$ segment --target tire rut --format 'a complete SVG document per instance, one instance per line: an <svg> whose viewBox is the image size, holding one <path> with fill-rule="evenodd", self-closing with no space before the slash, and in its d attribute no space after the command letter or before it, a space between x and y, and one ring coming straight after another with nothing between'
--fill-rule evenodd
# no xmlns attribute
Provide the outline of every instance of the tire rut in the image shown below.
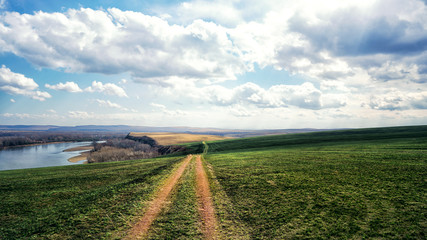
<svg viewBox="0 0 427 240"><path fill-rule="evenodd" d="M152 224L166 204L166 201L170 194L172 190L175 186L187 167L193 157L192 155L188 155L184 160L180 167L168 178L164 184L156 194L155 197L151 202L149 206L143 216L131 229L129 233L125 239L141 239L146 235Z"/></svg>
<svg viewBox="0 0 427 240"><path fill-rule="evenodd" d="M210 191L208 178L204 168L202 164L201 156L197 154L196 159L196 192L198 200L199 212L201 219L202 227L202 231L204 235L204 239L217 239L216 231L217 227L217 222L216 220L214 207L212 199L211 191Z"/></svg>

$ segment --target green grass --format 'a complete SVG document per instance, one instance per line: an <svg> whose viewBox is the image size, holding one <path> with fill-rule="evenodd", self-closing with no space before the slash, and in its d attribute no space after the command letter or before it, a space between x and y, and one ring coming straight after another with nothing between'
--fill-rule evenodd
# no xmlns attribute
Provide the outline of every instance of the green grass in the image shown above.
<svg viewBox="0 0 427 240"><path fill-rule="evenodd" d="M397 128L343 131L332 132L331 136L322 137L325 133L300 134L251 138L209 143L209 153L205 158L212 167L217 180L228 199L228 215L217 214L221 221L235 222L247 228L251 239L324 239L373 238L396 239L425 239L427 198L426 199L427 153L427 133L425 127L414 127L405 134L406 128ZM217 209L225 209L224 204L219 198L214 198ZM229 227L226 231L235 231ZM212 183L212 188L217 187Z"/></svg>
<svg viewBox="0 0 427 240"><path fill-rule="evenodd" d="M121 238L137 215L141 212L150 196L158 185L169 173L180 158L165 158L163 159L156 159L109 163L33 169L6 171L0 172L0 239L107 239Z"/></svg>

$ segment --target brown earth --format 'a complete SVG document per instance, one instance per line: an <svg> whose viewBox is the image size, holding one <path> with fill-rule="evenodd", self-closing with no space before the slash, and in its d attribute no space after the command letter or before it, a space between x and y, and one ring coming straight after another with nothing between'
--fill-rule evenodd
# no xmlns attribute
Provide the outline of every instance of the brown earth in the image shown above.
<svg viewBox="0 0 427 240"><path fill-rule="evenodd" d="M202 227L202 231L204 235L204 239L216 239L216 233L217 223L215 215L211 192L210 191L207 175L204 168L202 164L201 156L199 154L196 158L196 183L197 181L196 191L198 200L199 212L200 217L201 215Z"/></svg>
<svg viewBox="0 0 427 240"><path fill-rule="evenodd" d="M172 190L184 172L187 167L193 156L192 155L188 155L183 162L179 168L168 178L164 184L157 193L152 201L149 205L144 215L134 226L129 233L125 239L140 239L144 237L147 233L151 225L156 218L160 213L163 208L165 207L167 198L168 198Z"/></svg>

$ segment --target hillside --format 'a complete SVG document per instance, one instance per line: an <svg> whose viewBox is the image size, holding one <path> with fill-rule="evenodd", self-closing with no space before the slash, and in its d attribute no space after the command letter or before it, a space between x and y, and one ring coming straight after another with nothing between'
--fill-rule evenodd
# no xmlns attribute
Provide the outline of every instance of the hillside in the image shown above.
<svg viewBox="0 0 427 240"><path fill-rule="evenodd" d="M383 141L401 139L420 138L424 139L427 134L427 125L422 126L410 126L400 127L374 128L343 130L327 131L300 133L276 135L262 136L215 141L209 143L209 153L218 152L239 151L268 148L289 148L307 146L315 146L343 144L357 144L361 142L369 143L369 141ZM200 143L187 144L189 149L186 153L199 153L203 151L203 145Z"/></svg>
<svg viewBox="0 0 427 240"><path fill-rule="evenodd" d="M403 127L345 130L246 138L186 144L188 153L199 154L205 151L203 164L208 176L217 226L215 234L218 239L272 239L276 238L323 239L358 239L363 238L400 239L425 239L426 213L427 204L425 178L427 171L427 126ZM64 167L4 171L0 172L0 235L2 239L65 239L69 238L100 239L114 239L126 237L131 229L142 219L165 182L183 163L183 156ZM203 239L204 233L199 207L195 173L197 157L187 158L185 170L163 201L165 205L149 226L146 238L151 239Z"/></svg>
<svg viewBox="0 0 427 240"><path fill-rule="evenodd" d="M221 227L224 239L243 235L255 239L293 238L350 239L368 238L399 239L424 239L426 220L423 209L427 208L425 177L427 173L427 126L366 129L261 137L231 140L208 143L207 165L212 171L211 178L215 205L222 223ZM194 149L200 146L194 145Z"/></svg>

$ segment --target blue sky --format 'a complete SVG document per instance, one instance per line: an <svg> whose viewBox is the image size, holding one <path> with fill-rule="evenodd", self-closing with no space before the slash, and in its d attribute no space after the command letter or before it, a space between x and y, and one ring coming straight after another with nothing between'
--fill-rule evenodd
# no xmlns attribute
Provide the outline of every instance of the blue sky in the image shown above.
<svg viewBox="0 0 427 240"><path fill-rule="evenodd" d="M184 126L257 129L276 128L307 128L367 127L427 124L427 7L425 1L372 0L282 1L229 0L207 1L66 1L0 0L0 124L53 124L58 125L119 124L155 126Z"/></svg>

